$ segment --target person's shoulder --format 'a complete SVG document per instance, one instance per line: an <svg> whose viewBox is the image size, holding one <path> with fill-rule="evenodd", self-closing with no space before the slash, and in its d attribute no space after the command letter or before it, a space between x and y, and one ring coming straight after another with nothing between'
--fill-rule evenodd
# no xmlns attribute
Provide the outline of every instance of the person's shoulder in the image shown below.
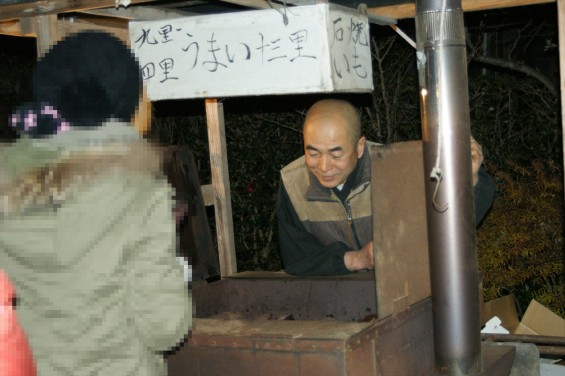
<svg viewBox="0 0 565 376"><path fill-rule="evenodd" d="M370 153L377 149L377 147L382 146L384 145L380 143L367 140L366 142L366 146Z"/></svg>
<svg viewBox="0 0 565 376"><path fill-rule="evenodd" d="M368 147L375 146L380 146L384 145L380 143L367 140L366 143L366 144Z"/></svg>
<svg viewBox="0 0 565 376"><path fill-rule="evenodd" d="M301 171L306 168L305 158L302 154L302 156L296 159L288 164L282 168L281 173L282 175L286 175L291 174L294 172Z"/></svg>

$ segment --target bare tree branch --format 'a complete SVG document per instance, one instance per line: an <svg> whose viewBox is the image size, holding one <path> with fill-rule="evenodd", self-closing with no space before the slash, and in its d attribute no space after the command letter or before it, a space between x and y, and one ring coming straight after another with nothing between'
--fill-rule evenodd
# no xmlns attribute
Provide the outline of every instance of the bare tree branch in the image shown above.
<svg viewBox="0 0 565 376"><path fill-rule="evenodd" d="M543 84L549 91L553 96L557 97L559 93L557 86L547 76L532 68L524 64L515 62L510 60L484 56L475 56L471 59L474 61L499 67L516 71L523 73L537 80Z"/></svg>
<svg viewBox="0 0 565 376"><path fill-rule="evenodd" d="M480 54L480 52L471 39L467 29L466 30L466 42L469 52L470 50L469 59L469 63L473 61L503 68L520 72L525 74L537 80L545 86L554 97L559 97L559 91L557 85L547 76L538 71L533 68L522 63L517 62L510 59L505 59L485 56Z"/></svg>

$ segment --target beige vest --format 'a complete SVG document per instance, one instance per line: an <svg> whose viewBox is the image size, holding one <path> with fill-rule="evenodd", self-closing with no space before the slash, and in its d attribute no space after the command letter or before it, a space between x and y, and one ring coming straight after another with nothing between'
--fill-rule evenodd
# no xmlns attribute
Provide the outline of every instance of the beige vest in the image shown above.
<svg viewBox="0 0 565 376"><path fill-rule="evenodd" d="M372 219L370 173L370 156L367 149L358 163L361 163L357 185L353 188L344 205L332 191L320 185L315 177L309 171L305 163L304 155L283 168L281 174L283 183L295 210L307 231L311 233L325 245L338 241L345 243L352 249L358 249L372 240ZM356 234L358 242L354 239Z"/></svg>

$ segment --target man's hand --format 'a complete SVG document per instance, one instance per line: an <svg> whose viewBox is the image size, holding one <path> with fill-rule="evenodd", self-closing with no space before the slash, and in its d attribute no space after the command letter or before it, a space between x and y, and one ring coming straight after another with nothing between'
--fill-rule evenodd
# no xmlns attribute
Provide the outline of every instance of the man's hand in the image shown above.
<svg viewBox="0 0 565 376"><path fill-rule="evenodd" d="M479 178L478 174L479 170L484 158L481 145L479 145L475 139L471 135L471 151L472 165L473 187L477 185Z"/></svg>
<svg viewBox="0 0 565 376"><path fill-rule="evenodd" d="M370 241L361 250L355 251L350 251L345 253L344 258L344 262L347 269L351 271L366 269L374 269L373 243L374 242Z"/></svg>

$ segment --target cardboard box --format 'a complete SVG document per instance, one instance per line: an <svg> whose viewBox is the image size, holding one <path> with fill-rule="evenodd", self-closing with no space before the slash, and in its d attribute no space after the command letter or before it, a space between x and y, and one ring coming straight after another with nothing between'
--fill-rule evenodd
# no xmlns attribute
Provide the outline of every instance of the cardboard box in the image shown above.
<svg viewBox="0 0 565 376"><path fill-rule="evenodd" d="M565 320L535 300L532 300L529 305L520 323L514 332L516 334L528 334L550 336L560 336L565 337Z"/></svg>
<svg viewBox="0 0 565 376"><path fill-rule="evenodd" d="M484 324L493 317L496 316L501 320L501 325L512 333L514 333L520 322L518 318L514 297L511 295L506 295L488 302L485 302L483 306L482 319L482 324Z"/></svg>
<svg viewBox="0 0 565 376"><path fill-rule="evenodd" d="M535 300L532 300L523 316L521 321L519 321L513 295L507 295L485 303L484 304L482 316L484 323L495 316L499 317L503 327L509 330L511 334L543 335L546 336L560 336L565 337L565 320Z"/></svg>

